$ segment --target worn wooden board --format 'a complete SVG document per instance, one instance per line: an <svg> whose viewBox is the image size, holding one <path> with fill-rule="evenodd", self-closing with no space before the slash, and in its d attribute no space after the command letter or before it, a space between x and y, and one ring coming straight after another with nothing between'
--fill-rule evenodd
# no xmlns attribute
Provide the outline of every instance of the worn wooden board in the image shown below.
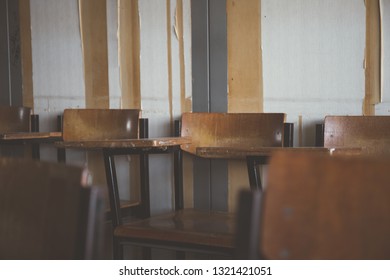
<svg viewBox="0 0 390 280"><path fill-rule="evenodd" d="M107 17L106 0L79 0L80 26L82 42L84 65L85 88L86 108L109 108L108 75L108 55L107 32Z"/></svg>
<svg viewBox="0 0 390 280"><path fill-rule="evenodd" d="M248 0L244 1L230 0L226 0L227 22L228 68L228 112L263 112L263 88L262 65L261 32L261 0ZM228 203L229 209L233 211L236 207L238 192L242 187L249 185L245 161L230 161L228 164L229 176Z"/></svg>

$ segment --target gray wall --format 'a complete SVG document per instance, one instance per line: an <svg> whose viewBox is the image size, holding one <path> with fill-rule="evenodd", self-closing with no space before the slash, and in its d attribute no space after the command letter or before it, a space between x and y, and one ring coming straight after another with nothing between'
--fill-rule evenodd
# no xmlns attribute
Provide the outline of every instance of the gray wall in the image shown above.
<svg viewBox="0 0 390 280"><path fill-rule="evenodd" d="M227 104L228 100L227 91L227 42L226 9L226 0L202 0L198 1L192 1L191 9L192 15L192 54L193 58L192 63L193 87L193 112L227 112ZM228 168L227 161L223 160L216 160L194 159L194 206L201 209L224 210L228 210Z"/></svg>
<svg viewBox="0 0 390 280"><path fill-rule="evenodd" d="M5 105L13 105L18 106L22 105L22 85L21 62L20 34L19 25L19 20L18 1L4 0L0 0L0 104Z"/></svg>

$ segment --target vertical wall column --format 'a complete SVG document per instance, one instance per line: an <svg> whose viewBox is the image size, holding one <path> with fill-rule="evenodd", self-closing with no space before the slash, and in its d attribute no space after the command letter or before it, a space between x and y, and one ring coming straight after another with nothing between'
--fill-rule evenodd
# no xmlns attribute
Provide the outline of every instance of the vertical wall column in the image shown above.
<svg viewBox="0 0 390 280"><path fill-rule="evenodd" d="M0 104L5 105L10 105L10 94L9 73L9 54L8 56L9 51L8 28L8 13L7 4L8 0L1 0L0 3L0 80L2 81L0 84Z"/></svg>
<svg viewBox="0 0 390 280"><path fill-rule="evenodd" d="M191 1L192 25L192 48L193 58L192 62L193 84L193 112L227 112L227 71L226 16L226 0L201 0L201 1ZM212 160L196 159L194 162L194 207L202 209L223 210L227 210L227 188L228 184L227 177L227 162L222 160Z"/></svg>
<svg viewBox="0 0 390 280"><path fill-rule="evenodd" d="M0 104L20 106L23 104L22 87L21 58L19 11L19 5L18 1L10 0L0 0L0 81L1 79L0 88Z"/></svg>

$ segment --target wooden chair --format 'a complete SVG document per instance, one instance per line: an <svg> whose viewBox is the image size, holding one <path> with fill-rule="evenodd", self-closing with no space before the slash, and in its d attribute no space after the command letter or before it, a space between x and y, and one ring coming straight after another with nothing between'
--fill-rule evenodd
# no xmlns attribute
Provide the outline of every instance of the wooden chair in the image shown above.
<svg viewBox="0 0 390 280"><path fill-rule="evenodd" d="M362 147L366 153L375 155L386 154L390 154L390 116L326 116L324 123L324 147Z"/></svg>
<svg viewBox="0 0 390 280"><path fill-rule="evenodd" d="M0 106L0 134L4 133L17 132L39 132L39 115L33 114L31 108L26 107L10 106ZM32 147L31 154L33 159L40 159L40 148L38 143L34 143L30 146ZM13 154L16 152L12 149L11 154Z"/></svg>
<svg viewBox="0 0 390 280"><path fill-rule="evenodd" d="M279 147L283 146L284 132L284 126L285 114L281 113L184 113L182 116L182 125L181 136L188 136L192 139L191 144L183 145L182 149L190 154L197 155L195 150L199 147L240 147L244 146L256 148L257 147Z"/></svg>
<svg viewBox="0 0 390 280"><path fill-rule="evenodd" d="M91 259L100 257L102 236L101 222L104 206L100 190L86 185L86 171L81 168L54 163L48 163L12 158L0 158L0 259Z"/></svg>
<svg viewBox="0 0 390 280"><path fill-rule="evenodd" d="M243 195L242 212L251 213L250 217L256 217L250 224L245 215L239 218L247 220L246 232L241 232L239 240L242 251L238 256L242 258L254 258L260 256L269 259L390 259L390 242L388 237L390 233L390 189L389 185L390 177L390 159L358 156L353 157L329 156L315 156L309 153L302 154L282 152L272 156L269 168L269 178L267 188L263 196L255 193ZM257 207L257 213L250 212ZM251 240L249 246L244 240ZM260 208L262 213L258 215Z"/></svg>
<svg viewBox="0 0 390 280"><path fill-rule="evenodd" d="M191 144L182 146L183 150L193 155L197 156L197 149L207 147L219 147L223 148L236 147L254 149L264 147L278 147L293 146L293 123L285 123L285 114L281 113L184 113L182 119L182 136L190 136L192 140ZM267 163L269 157L247 157L248 174L251 188L262 188L260 173L258 167ZM236 158L233 154L225 159ZM203 153L202 157L208 158L208 155Z"/></svg>
<svg viewBox="0 0 390 280"><path fill-rule="evenodd" d="M92 146L82 146L78 145L79 142L90 141L98 141L122 139L129 139L146 138L148 133L147 128L147 119L140 119L141 111L137 109L66 109L61 119L62 123L62 131L63 143L67 143L66 147L72 146L73 142L75 147L86 151L96 149ZM146 156L140 155L140 175L141 179L140 198L128 200L121 200L120 204L122 214L127 217L135 212L142 212L138 216L150 216L150 210L149 188L148 177L148 160ZM66 157L64 151L60 155L60 161L65 161ZM115 200L111 196L116 195L110 191L111 201ZM114 188L119 189L116 180ZM113 178L107 178L108 182ZM109 174L108 169L105 174Z"/></svg>
<svg viewBox="0 0 390 280"><path fill-rule="evenodd" d="M67 142L76 142L81 140L85 141L90 140L104 140L138 138L139 136L139 128L140 110L134 109L65 109L63 116L63 140Z"/></svg>
<svg viewBox="0 0 390 280"><path fill-rule="evenodd" d="M0 106L0 133L15 132L27 132L31 131L31 109L26 107L18 107L4 106Z"/></svg>
<svg viewBox="0 0 390 280"><path fill-rule="evenodd" d="M114 233L119 243L167 249L185 252L198 252L212 254L222 257L233 258L234 254L235 218L235 213L199 210L185 207L183 201L183 186L182 177L176 177L175 186L175 204L173 212L130 223L123 223L116 227ZM180 124L176 122L176 136L191 137L191 144L182 145L182 150L196 155L196 148L203 146L218 146L241 145L246 144L255 146L262 145L282 145L283 139L283 128L284 114L231 114L209 113L184 113ZM180 171L175 173L183 177L182 164L182 152L178 151L175 155L175 165ZM276 118L278 127L272 127ZM175 256L179 258L184 257L181 253Z"/></svg>

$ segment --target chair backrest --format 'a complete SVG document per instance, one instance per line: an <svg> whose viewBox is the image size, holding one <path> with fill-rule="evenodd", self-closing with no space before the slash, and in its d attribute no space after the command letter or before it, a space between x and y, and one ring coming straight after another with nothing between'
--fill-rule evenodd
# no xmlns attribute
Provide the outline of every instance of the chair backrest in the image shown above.
<svg viewBox="0 0 390 280"><path fill-rule="evenodd" d="M96 140L127 139L135 138L139 138L139 128L140 110L136 109L65 109L63 117L63 141Z"/></svg>
<svg viewBox="0 0 390 280"><path fill-rule="evenodd" d="M390 259L390 253L390 160L381 158L327 156L283 152L273 155L270 161L268 183L263 202L263 212L260 238L260 245L263 256L269 259Z"/></svg>
<svg viewBox="0 0 390 280"><path fill-rule="evenodd" d="M203 147L279 147L283 146L285 114L281 113L184 113L182 116L181 136L187 136L191 137L191 144L182 145L182 149L192 154L196 154L196 147Z"/></svg>
<svg viewBox="0 0 390 280"><path fill-rule="evenodd" d="M324 123L324 147L363 147L366 152L370 154L377 154L390 153L390 116L326 116Z"/></svg>
<svg viewBox="0 0 390 280"><path fill-rule="evenodd" d="M86 178L86 172L82 168L63 165L56 163L48 163L11 158L0 158L0 259L88 259L99 258L101 251L100 245L102 231L101 227L105 208L100 189L85 186Z"/></svg>
<svg viewBox="0 0 390 280"><path fill-rule="evenodd" d="M31 128L30 121L31 113L31 109L26 107L0 106L0 133L15 132L29 132Z"/></svg>

